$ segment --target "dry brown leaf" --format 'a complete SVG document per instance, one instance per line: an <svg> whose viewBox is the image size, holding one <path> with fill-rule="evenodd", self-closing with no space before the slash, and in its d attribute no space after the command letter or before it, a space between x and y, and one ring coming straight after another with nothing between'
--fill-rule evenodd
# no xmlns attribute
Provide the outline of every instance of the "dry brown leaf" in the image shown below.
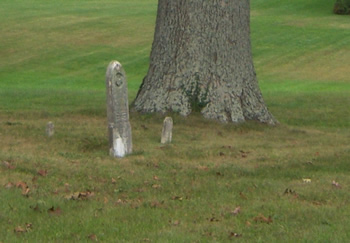
<svg viewBox="0 0 350 243"><path fill-rule="evenodd" d="M107 197L104 197L104 202L106 205L109 201Z"/></svg>
<svg viewBox="0 0 350 243"><path fill-rule="evenodd" d="M76 192L72 194L65 197L65 199L70 200L84 200L89 199L89 198L94 196L95 194L96 193L89 191L85 191L87 192Z"/></svg>
<svg viewBox="0 0 350 243"><path fill-rule="evenodd" d="M17 182L16 185L17 188L25 189L28 188L27 184L25 182L19 181L21 182Z"/></svg>
<svg viewBox="0 0 350 243"><path fill-rule="evenodd" d="M22 190L22 195L28 196L26 195L28 195L30 190L28 186L25 182L19 181L21 182L17 182L16 185L17 188L21 188Z"/></svg>
<svg viewBox="0 0 350 243"><path fill-rule="evenodd" d="M313 204L317 206L321 206L323 204L321 202L317 201L312 201L312 205Z"/></svg>
<svg viewBox="0 0 350 243"><path fill-rule="evenodd" d="M89 239L93 241L98 241L97 236L94 234L92 234L88 236Z"/></svg>
<svg viewBox="0 0 350 243"><path fill-rule="evenodd" d="M332 184L333 186L337 188L341 188L341 185L337 182L334 180L333 179Z"/></svg>
<svg viewBox="0 0 350 243"><path fill-rule="evenodd" d="M26 226L27 231L31 230L32 228L32 223L27 223Z"/></svg>
<svg viewBox="0 0 350 243"><path fill-rule="evenodd" d="M23 233L27 232L27 229L22 228L24 227L18 226L14 229L15 234L16 233Z"/></svg>
<svg viewBox="0 0 350 243"><path fill-rule="evenodd" d="M79 197L79 198L83 199L87 199L94 196L95 194L96 193L89 191L85 191L87 192L80 192Z"/></svg>
<svg viewBox="0 0 350 243"><path fill-rule="evenodd" d="M44 177L47 176L48 171L46 170L39 170L38 173L39 175Z"/></svg>
<svg viewBox="0 0 350 243"><path fill-rule="evenodd" d="M116 184L117 180L113 178L112 177L111 182L112 184Z"/></svg>
<svg viewBox="0 0 350 243"><path fill-rule="evenodd" d="M161 188L161 185L157 184L154 184L153 183L152 188L157 189Z"/></svg>
<svg viewBox="0 0 350 243"><path fill-rule="evenodd" d="M230 232L230 233L229 237L232 238L237 238L242 237L242 234L239 234L234 232Z"/></svg>
<svg viewBox="0 0 350 243"><path fill-rule="evenodd" d="M266 223L269 224L273 222L271 216L268 217L268 218L261 214L260 215L254 218L253 220L256 222Z"/></svg>
<svg viewBox="0 0 350 243"><path fill-rule="evenodd" d="M183 197L178 196L174 196L170 199L175 200L182 201L183 199Z"/></svg>
<svg viewBox="0 0 350 243"><path fill-rule="evenodd" d="M164 201L161 202L157 201L153 201L155 202L151 202L150 206L153 208L157 208L161 207L164 203Z"/></svg>
<svg viewBox="0 0 350 243"><path fill-rule="evenodd" d="M28 195L30 191L30 189L28 188L24 189L22 189L22 195L27 196L28 196Z"/></svg>
<svg viewBox="0 0 350 243"><path fill-rule="evenodd" d="M7 161L3 161L3 164L6 168L12 170L10 169L14 169L17 167L11 164L11 163Z"/></svg>
<svg viewBox="0 0 350 243"><path fill-rule="evenodd" d="M157 181L160 179L156 176L153 176L153 179Z"/></svg>
<svg viewBox="0 0 350 243"><path fill-rule="evenodd" d="M8 189L9 189L15 186L12 182L8 182L4 187Z"/></svg>
<svg viewBox="0 0 350 243"><path fill-rule="evenodd" d="M245 196L247 195L244 195L241 191L240 194L239 194L241 198L246 200L249 199Z"/></svg>
<svg viewBox="0 0 350 243"><path fill-rule="evenodd" d="M180 222L179 220L174 220L176 221L169 220L169 224L174 225L172 226L177 226L181 223Z"/></svg>
<svg viewBox="0 0 350 243"><path fill-rule="evenodd" d="M236 209L232 211L232 214L235 215L239 214L241 210L241 207L239 206L235 208Z"/></svg>
<svg viewBox="0 0 350 243"><path fill-rule="evenodd" d="M206 166L198 166L197 169L204 171L208 171L210 169Z"/></svg>

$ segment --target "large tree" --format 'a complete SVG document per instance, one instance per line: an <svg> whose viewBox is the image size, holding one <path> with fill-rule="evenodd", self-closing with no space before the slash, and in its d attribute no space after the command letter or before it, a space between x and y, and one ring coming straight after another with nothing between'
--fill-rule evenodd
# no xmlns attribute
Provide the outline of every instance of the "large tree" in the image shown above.
<svg viewBox="0 0 350 243"><path fill-rule="evenodd" d="M143 112L161 112L174 111L186 116L190 114L193 109L199 109L205 118L217 119L224 122L242 122L246 120L255 120L274 125L276 121L266 108L258 84L252 60L250 37L250 5L249 0L159 0L154 40L152 48L148 73L142 83L134 104L136 110Z"/></svg>

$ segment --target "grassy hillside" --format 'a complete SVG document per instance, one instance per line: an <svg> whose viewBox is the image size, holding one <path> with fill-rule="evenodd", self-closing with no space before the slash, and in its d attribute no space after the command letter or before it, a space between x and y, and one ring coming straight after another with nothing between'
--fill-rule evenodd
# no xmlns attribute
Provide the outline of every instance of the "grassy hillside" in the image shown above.
<svg viewBox="0 0 350 243"><path fill-rule="evenodd" d="M349 242L350 208L348 193L350 186L349 166L350 148L350 79L348 73L350 54L350 21L348 16L332 15L333 2L326 0L251 0L251 29L254 61L261 89L269 108L281 123L279 127L270 127L252 122L243 125L223 124L205 120L197 113L187 118L174 114L174 142L164 147L159 143L163 116L131 113L134 149L133 155L121 160L110 158L107 151L104 72L110 60L117 59L125 66L129 82L129 97L132 102L147 70L156 14L157 0L89 0L59 1L29 0L1 0L0 8L0 242L69 242L74 241L129 242L225 242L236 240L248 242ZM54 121L56 132L52 138L45 137L45 127L48 121Z"/></svg>

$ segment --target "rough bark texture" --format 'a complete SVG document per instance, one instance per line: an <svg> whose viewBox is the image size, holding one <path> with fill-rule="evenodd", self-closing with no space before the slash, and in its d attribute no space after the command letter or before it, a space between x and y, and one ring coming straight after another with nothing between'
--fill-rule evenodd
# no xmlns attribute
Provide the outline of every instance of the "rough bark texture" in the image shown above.
<svg viewBox="0 0 350 243"><path fill-rule="evenodd" d="M246 120L256 120L270 124L275 124L275 120L266 108L259 88L252 60L250 37L250 9L249 0L159 0L155 34L153 43L149 70L141 86L135 102L135 109L142 112L161 112L174 111L186 116L190 114L193 109L199 109L205 118L217 119L224 122L242 122Z"/></svg>
<svg viewBox="0 0 350 243"><path fill-rule="evenodd" d="M116 61L112 61L107 68L106 77L107 105L108 130L109 142L110 155L116 157L123 157L128 154L132 153L132 141L131 128L129 120L128 94L126 74L121 64Z"/></svg>

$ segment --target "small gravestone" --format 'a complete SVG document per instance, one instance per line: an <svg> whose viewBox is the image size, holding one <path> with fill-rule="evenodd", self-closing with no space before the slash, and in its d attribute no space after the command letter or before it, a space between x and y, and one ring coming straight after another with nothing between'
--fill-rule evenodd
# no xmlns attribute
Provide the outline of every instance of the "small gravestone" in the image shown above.
<svg viewBox="0 0 350 243"><path fill-rule="evenodd" d="M107 69L106 76L107 104L108 131L109 141L109 152L111 156L120 158L132 152L132 143L131 128L129 120L128 94L126 74L121 64L116 61L111 61Z"/></svg>
<svg viewBox="0 0 350 243"><path fill-rule="evenodd" d="M173 121L171 117L166 117L163 123L163 127L162 131L161 142L162 144L171 143L172 139L172 137Z"/></svg>
<svg viewBox="0 0 350 243"><path fill-rule="evenodd" d="M50 122L47 123L46 128L46 134L48 137L52 137L54 134L54 123L50 121Z"/></svg>

